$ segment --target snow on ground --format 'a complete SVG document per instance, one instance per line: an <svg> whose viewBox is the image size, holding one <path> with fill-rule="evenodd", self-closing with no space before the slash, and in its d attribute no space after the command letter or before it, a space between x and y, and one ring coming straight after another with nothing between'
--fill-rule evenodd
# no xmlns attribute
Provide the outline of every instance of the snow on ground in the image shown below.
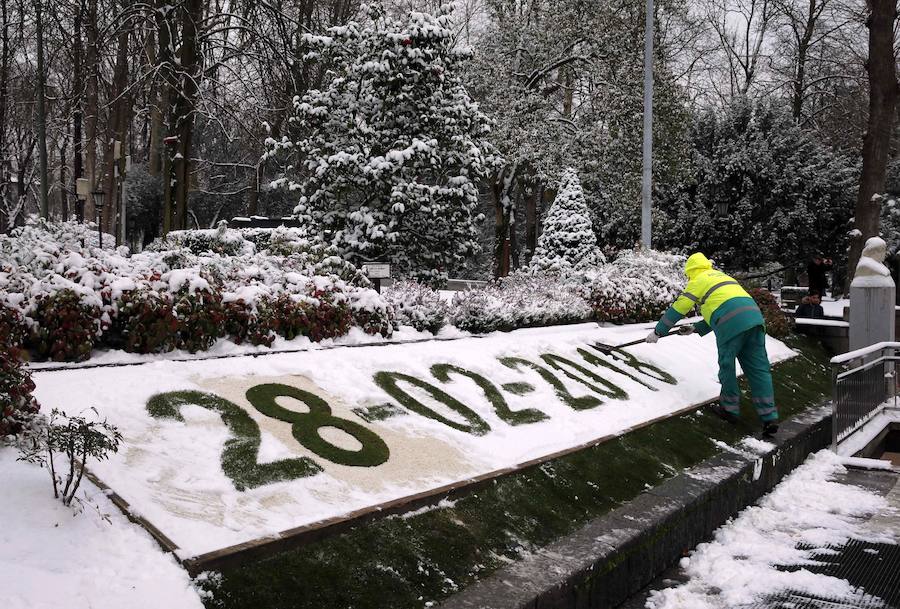
<svg viewBox="0 0 900 609"><path fill-rule="evenodd" d="M0 488L4 489L0 509L0 574L1 606L5 609L124 609L202 609L202 604L186 573L171 555L164 554L149 535L136 525L131 524L100 491L86 480L82 484L83 506L79 514L54 499L48 473L37 466L16 461L17 451L11 447L0 447Z"/></svg>
<svg viewBox="0 0 900 609"><path fill-rule="evenodd" d="M802 544L818 548L845 543L849 538L865 538L869 541L895 543L900 539L900 531L892 538L876 538L866 527L864 518L889 509L886 498L865 489L832 481L835 475L844 471L844 459L824 449L811 457L757 504L744 510L733 520L716 531L713 541L699 545L690 556L682 559L681 566L690 579L683 585L654 592L646 604L649 609L724 609L752 603L767 595L791 589L821 596L851 600L858 597L847 581L801 569L795 572L778 571L777 565L801 565L808 562L815 551L796 549Z"/></svg>
<svg viewBox="0 0 900 609"><path fill-rule="evenodd" d="M844 307L851 305L849 299L843 299L835 300L827 299L821 301L825 317L832 317L843 318Z"/></svg>
<svg viewBox="0 0 900 609"><path fill-rule="evenodd" d="M655 345L639 344L628 352L667 371L678 381L674 386L605 356L631 376L586 362L577 351L597 341L616 345L645 336L651 324L611 327L582 324L497 333L484 337L400 345L372 346L186 362L158 361L144 365L36 372L36 396L46 410L56 407L74 414L94 406L125 434L125 447L108 461L93 467L100 478L179 545L185 558L469 478L583 444L717 396L716 344L713 338L672 336ZM247 401L247 389L265 383L280 383L310 391L326 400L335 417L349 420L377 434L389 447L390 459L375 467L339 465L304 447L292 436L291 424L265 416ZM213 393L243 408L261 429L259 463L298 457L312 458L324 471L315 475L238 491L220 467L221 452L230 433L215 412L190 404L180 408L184 421L151 418L145 404L157 392L196 390ZM372 378L378 371L403 372L448 393L483 419L490 431L476 436L410 411L381 421L365 421L352 408L396 403ZM478 383L456 373L442 383L431 374L432 364L450 363L483 376L502 394L512 412L530 408L547 416L541 421L515 426L501 419ZM546 377L526 364L515 369L499 364L498 357L515 357L543 366L576 398L601 398L603 403L577 411L563 402ZM402 379L399 388L450 421L466 424L459 414ZM322 437L336 446L356 451L360 442L333 428L323 428ZM583 370L554 371L544 358L549 353L578 363ZM773 362L793 356L791 349L771 338L767 344ZM626 399L599 396L604 379L628 393ZM532 389L523 396L498 388L511 383L528 383ZM307 408L290 398L279 398L279 405L303 414ZM596 375L585 379L583 369Z"/></svg>

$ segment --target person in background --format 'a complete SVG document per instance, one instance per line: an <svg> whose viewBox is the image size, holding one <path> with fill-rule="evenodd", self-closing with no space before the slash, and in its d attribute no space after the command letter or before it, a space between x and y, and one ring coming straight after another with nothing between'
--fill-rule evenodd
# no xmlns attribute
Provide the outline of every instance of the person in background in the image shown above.
<svg viewBox="0 0 900 609"><path fill-rule="evenodd" d="M824 310L821 304L821 299L819 293L814 290L810 290L807 296L803 297L800 304L795 311L795 318L819 319L824 317Z"/></svg>
<svg viewBox="0 0 900 609"><path fill-rule="evenodd" d="M828 285L827 273L833 268L833 261L829 258L825 258L821 253L817 253L812 259L807 267L808 285L810 294L815 291L821 296L825 296Z"/></svg>
<svg viewBox="0 0 900 609"><path fill-rule="evenodd" d="M711 407L716 414L732 423L737 422L740 414L740 391L736 374L735 358L739 361L750 383L753 405L762 423L763 436L772 436L778 431L778 414L775 403L771 371L766 349L766 334L763 316L755 301L732 277L712 268L712 263L701 253L694 253L687 260L685 270L688 282L682 293L666 311L654 329L646 339L647 343L656 343L660 337L667 335L680 319L689 313L692 308L697 307L703 319L694 326L688 325L679 327L679 333L688 334L695 330L702 336L711 331L715 333L718 352L719 378L721 386L719 403Z"/></svg>

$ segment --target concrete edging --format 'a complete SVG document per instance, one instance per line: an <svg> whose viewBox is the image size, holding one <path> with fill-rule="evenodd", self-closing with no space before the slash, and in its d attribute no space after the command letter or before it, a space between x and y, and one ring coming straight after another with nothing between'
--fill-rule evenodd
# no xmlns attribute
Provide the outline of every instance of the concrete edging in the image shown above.
<svg viewBox="0 0 900 609"><path fill-rule="evenodd" d="M722 453L640 495L620 508L590 522L574 533L546 547L456 594L439 605L445 609L529 609L610 608L618 605L650 583L657 575L673 564L689 550L710 537L715 529L768 492L812 453L831 445L831 409L820 409L815 412L784 423L772 442L776 448L762 455L734 452Z"/></svg>

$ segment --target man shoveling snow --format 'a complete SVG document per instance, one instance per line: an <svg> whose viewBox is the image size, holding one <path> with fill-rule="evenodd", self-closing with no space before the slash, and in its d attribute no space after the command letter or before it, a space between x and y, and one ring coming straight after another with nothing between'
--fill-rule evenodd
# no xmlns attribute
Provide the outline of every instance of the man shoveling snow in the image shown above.
<svg viewBox="0 0 900 609"><path fill-rule="evenodd" d="M688 334L696 330L701 337L711 331L715 333L718 351L719 377L721 387L719 403L712 408L718 415L734 423L739 416L740 392L736 374L735 359L739 361L750 382L753 406L763 423L763 434L768 436L777 432L778 413L775 405L770 366L765 346L765 326L762 314L752 297L731 277L712 268L712 263L701 253L695 253L688 258L685 268L688 282L683 292L667 310L645 342L655 343L672 329L695 305L704 319L693 326L682 326L682 333Z"/></svg>

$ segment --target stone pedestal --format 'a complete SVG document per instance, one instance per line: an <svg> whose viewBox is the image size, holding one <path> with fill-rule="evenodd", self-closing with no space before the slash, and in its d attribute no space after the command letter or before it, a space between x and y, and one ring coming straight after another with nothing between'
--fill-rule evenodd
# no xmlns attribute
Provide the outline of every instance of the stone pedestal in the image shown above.
<svg viewBox="0 0 900 609"><path fill-rule="evenodd" d="M874 286L865 285L860 286L851 285L850 298L851 303L849 314L850 327L849 332L849 347L851 351L871 345L879 342L895 340L895 287L891 280L890 285L885 284Z"/></svg>

